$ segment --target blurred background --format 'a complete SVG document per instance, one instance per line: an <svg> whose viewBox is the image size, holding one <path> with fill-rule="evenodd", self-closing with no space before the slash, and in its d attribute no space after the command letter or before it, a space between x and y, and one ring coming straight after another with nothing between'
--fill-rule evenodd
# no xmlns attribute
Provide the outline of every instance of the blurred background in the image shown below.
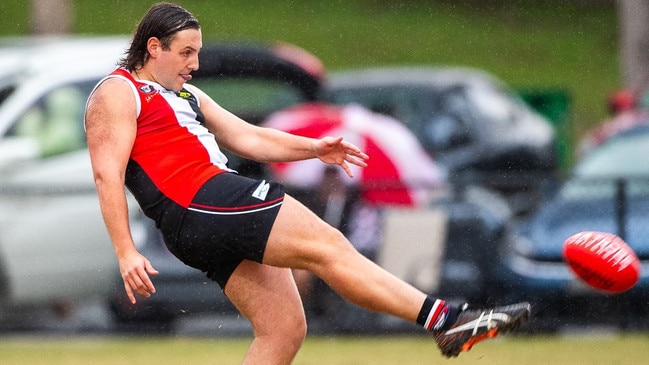
<svg viewBox="0 0 649 365"><path fill-rule="evenodd" d="M631 68L628 64L646 64L646 54L642 50L643 19L634 22L637 44L634 51L622 52L624 31L630 24L625 15L641 18L645 12L624 9L631 6L644 7L641 1L619 2L608 0L580 1L442 1L337 1L324 3L300 0L270 4L262 1L208 1L177 1L192 12L201 20L205 40L280 40L297 45L312 52L331 70L355 67L398 64L457 65L481 68L495 75L516 88L560 89L570 93L575 135L580 135L584 130L607 116L606 98L610 93L641 75L645 67ZM100 1L50 0L16 1L7 0L0 5L4 20L0 35L24 35L47 32L96 35L129 34L153 1L114 1L111 7ZM638 58L624 62L622 55L628 53L627 58Z"/></svg>
<svg viewBox="0 0 649 365"><path fill-rule="evenodd" d="M205 47L195 83L245 120L315 137L320 122L369 150L386 169L369 169L356 181L342 183L337 173L307 165L261 165L229 155L232 166L246 174L283 180L289 191L346 234L362 252L426 292L458 300L494 305L528 298L543 321L530 324L529 331L556 331L566 326L609 325L628 330L649 327L649 205L649 162L642 138L648 134L645 95L649 61L649 4L640 0L400 1L178 1L201 21ZM93 85L113 68L140 17L150 8L152 1L7 0L0 3L0 66L0 233L0 313L3 331L153 331L157 333L205 332L225 335L250 331L212 282L176 262L149 223L131 203L135 239L162 275L156 278L157 295L132 307L125 302L111 246L102 227L88 165L81 122L84 103ZM606 230L622 235L637 252L645 269L639 284L625 295L613 296L591 291L573 277L560 257L563 239L581 230ZM412 327L350 307L315 278L296 272L313 332L375 333L413 331Z"/></svg>

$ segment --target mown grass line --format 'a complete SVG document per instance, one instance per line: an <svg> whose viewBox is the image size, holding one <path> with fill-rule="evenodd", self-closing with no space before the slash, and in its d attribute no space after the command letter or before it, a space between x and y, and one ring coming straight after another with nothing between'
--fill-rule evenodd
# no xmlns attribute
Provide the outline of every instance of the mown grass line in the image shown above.
<svg viewBox="0 0 649 365"><path fill-rule="evenodd" d="M649 363L649 334L628 333L621 335L523 336L512 336L488 341L477 345L470 352L461 354L457 359L447 360L438 353L432 338L423 336L353 337L346 336L326 337L309 337L295 360L295 365L359 365L392 364L405 365L436 364L452 361L454 365L474 364L489 365L539 365L544 364L605 365L637 365ZM143 363L160 365L205 364L240 364L246 349L250 342L250 338L199 338L93 337L10 337L0 340L0 363L10 365L67 365Z"/></svg>

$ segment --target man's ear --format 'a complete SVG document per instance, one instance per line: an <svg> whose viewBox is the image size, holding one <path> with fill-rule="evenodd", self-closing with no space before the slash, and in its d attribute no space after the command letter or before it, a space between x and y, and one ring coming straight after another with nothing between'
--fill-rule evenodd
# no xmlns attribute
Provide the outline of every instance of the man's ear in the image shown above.
<svg viewBox="0 0 649 365"><path fill-rule="evenodd" d="M152 37L148 39L147 44L147 49L151 58L157 58L162 49L160 40L156 37Z"/></svg>

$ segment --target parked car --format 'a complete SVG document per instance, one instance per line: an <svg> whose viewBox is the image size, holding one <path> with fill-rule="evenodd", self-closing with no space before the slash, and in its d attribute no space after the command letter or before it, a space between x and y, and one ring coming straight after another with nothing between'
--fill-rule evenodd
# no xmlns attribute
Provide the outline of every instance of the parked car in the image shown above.
<svg viewBox="0 0 649 365"><path fill-rule="evenodd" d="M557 327L566 322L581 322L606 323L631 327L649 324L649 127L645 125L630 129L611 138L585 156L573 169L570 177L562 186L555 197L542 205L528 223L522 226L520 238L513 245L503 252L503 279L510 295L531 300L547 326ZM629 291L619 295L605 295L587 287L571 273L562 258L562 247L566 238L581 231L603 231L618 234L634 249L641 261L642 270L639 282Z"/></svg>
<svg viewBox="0 0 649 365"><path fill-rule="evenodd" d="M577 157L581 158L604 143L609 139L620 133L641 125L649 125L649 109L629 109L618 112L609 119L597 125L586 132L579 142L577 153Z"/></svg>
<svg viewBox="0 0 649 365"><path fill-rule="evenodd" d="M556 177L558 162L554 130L550 122L529 107L503 83L485 72L473 69L448 67L395 67L353 70L333 73L328 76L324 91L324 99L336 103L359 103L372 110L391 115L402 121L412 130L429 153L440 163L448 168L451 180L455 185L478 184L502 194L507 198L516 214L525 214L533 211L540 201L547 183L553 182Z"/></svg>
<svg viewBox="0 0 649 365"><path fill-rule="evenodd" d="M95 84L113 70L128 45L127 37L76 38L32 38L3 41L0 51L0 189L0 313L4 317L17 309L96 297L110 301L119 319L139 316L122 305L123 287L113 250L101 217L83 131L83 117L85 102ZM311 101L317 96L319 79L289 59L297 52L286 45L278 47L260 44L209 44L204 47L200 55L201 68L194 82L234 111L253 121L276 109L300 102ZM207 281L202 273L186 267L160 247L160 240L151 220L143 217L136 203L129 195L130 218L135 242L141 251L151 256L151 261L162 272L155 280L160 292L153 300L137 302L150 309L160 305L154 312L163 314L168 307L185 308L183 300L189 300L191 293L218 304L227 301L216 284ZM230 165L241 170L246 169L242 161L233 158Z"/></svg>
<svg viewBox="0 0 649 365"><path fill-rule="evenodd" d="M17 316L23 309L106 295L114 291L114 276L118 271L114 254L100 215L83 130L83 116L85 100L98 79L113 69L126 44L125 38L85 39L56 39L30 38L4 42L0 52L0 203L0 312L3 316L2 326L10 325L9 314ZM130 211L135 241L140 247L147 239L142 218L133 204Z"/></svg>

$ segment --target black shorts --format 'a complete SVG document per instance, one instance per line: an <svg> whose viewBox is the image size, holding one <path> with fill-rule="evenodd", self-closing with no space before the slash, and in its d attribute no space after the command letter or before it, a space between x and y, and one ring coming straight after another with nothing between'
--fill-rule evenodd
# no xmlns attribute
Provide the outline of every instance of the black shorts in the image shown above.
<svg viewBox="0 0 649 365"><path fill-rule="evenodd" d="M269 235L284 198L284 188L280 183L255 180L232 173L222 173L210 179L195 196L189 208L178 218L182 220L174 242L166 242L172 252L186 264L207 273L208 277L215 281L224 289L229 278L241 261L245 259L261 263Z"/></svg>

